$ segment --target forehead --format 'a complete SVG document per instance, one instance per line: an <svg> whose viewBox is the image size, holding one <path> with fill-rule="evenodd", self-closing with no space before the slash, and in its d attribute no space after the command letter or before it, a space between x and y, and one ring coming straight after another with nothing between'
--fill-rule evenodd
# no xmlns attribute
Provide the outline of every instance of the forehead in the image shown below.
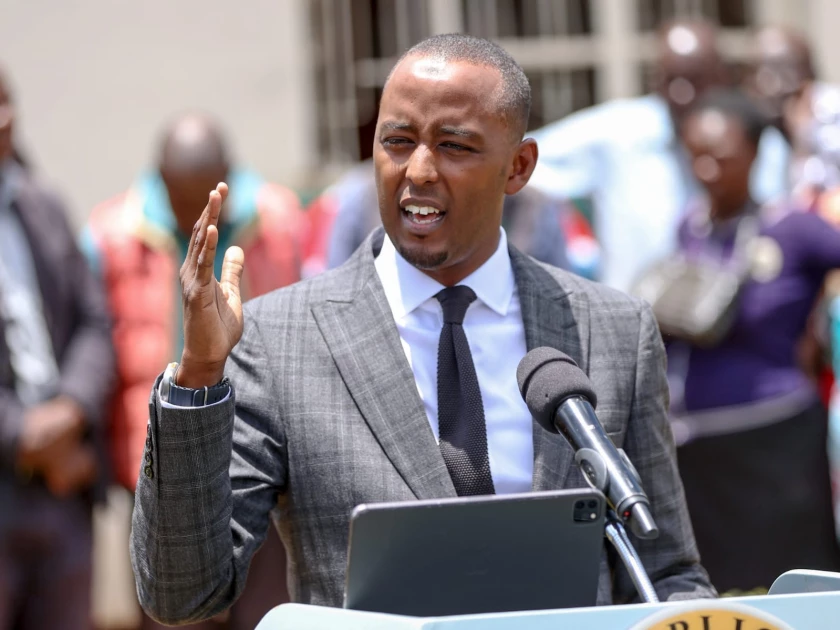
<svg viewBox="0 0 840 630"><path fill-rule="evenodd" d="M409 57L401 62L393 72L384 90L381 102L379 122L391 119L423 125L428 125L472 122L479 124L502 123L504 116L499 104L499 93L501 89L501 77L499 71L494 68L462 61L444 61L429 57Z"/></svg>
<svg viewBox="0 0 840 630"><path fill-rule="evenodd" d="M768 30L760 33L756 40L759 56L766 58L783 58L793 56L794 52L790 41L782 32L775 30Z"/></svg>
<svg viewBox="0 0 840 630"><path fill-rule="evenodd" d="M741 143L746 137L745 131L741 122L736 116L716 110L707 110L693 114L685 121L684 134L689 143L709 147L726 148Z"/></svg>

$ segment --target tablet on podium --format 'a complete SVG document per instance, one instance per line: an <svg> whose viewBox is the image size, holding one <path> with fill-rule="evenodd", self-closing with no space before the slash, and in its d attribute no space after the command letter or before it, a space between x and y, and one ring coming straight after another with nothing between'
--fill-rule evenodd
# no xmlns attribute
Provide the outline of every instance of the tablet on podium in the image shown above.
<svg viewBox="0 0 840 630"><path fill-rule="evenodd" d="M354 510L351 521L344 607L357 610L419 616L433 616L594 606L604 542L605 501L602 493L588 488L548 492L360 505Z"/></svg>

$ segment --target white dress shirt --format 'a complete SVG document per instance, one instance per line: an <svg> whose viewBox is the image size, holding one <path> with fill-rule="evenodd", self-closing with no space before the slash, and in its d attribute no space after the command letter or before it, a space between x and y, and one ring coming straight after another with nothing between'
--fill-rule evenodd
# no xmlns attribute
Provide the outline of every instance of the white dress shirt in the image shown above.
<svg viewBox="0 0 840 630"><path fill-rule="evenodd" d="M525 330L505 233L502 229L498 248L488 261L459 284L470 286L477 296L466 312L463 327L470 346L484 407L491 474L497 494L531 491L533 468L533 419L519 392L516 377L516 367L526 352ZM397 326L403 348L409 363L433 433L439 440L438 423L437 363L439 338L443 324L442 308L434 296L445 287L410 264L396 250L386 234L375 266Z"/></svg>

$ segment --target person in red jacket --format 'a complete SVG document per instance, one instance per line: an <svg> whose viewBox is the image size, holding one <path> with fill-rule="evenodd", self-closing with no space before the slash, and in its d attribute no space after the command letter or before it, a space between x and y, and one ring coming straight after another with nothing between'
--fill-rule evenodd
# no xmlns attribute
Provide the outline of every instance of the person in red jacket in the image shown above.
<svg viewBox="0 0 840 630"><path fill-rule="evenodd" d="M178 270L208 190L222 180L230 182L230 194L219 230L220 244L241 246L249 263L243 280L247 299L300 280L301 248L305 223L296 195L288 189L267 182L252 171L231 167L227 144L218 123L204 114L190 113L176 118L164 133L157 169L140 177L128 191L95 207L82 234L81 243L93 268L103 280L114 320L114 343L117 351L118 385L111 416L110 450L118 482L133 492L142 468L148 418L148 394L161 365L181 355L182 306L179 297ZM278 537L272 534L256 560L243 598L225 622L229 628L252 628L272 606L287 601L284 573L285 554ZM218 622L206 622L202 627L219 629ZM146 619L144 628L157 627L150 619Z"/></svg>

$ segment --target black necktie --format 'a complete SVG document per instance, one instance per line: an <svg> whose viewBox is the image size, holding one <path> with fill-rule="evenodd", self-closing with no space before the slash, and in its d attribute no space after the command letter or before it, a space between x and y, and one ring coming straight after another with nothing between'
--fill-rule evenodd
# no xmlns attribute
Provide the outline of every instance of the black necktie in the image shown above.
<svg viewBox="0 0 840 630"><path fill-rule="evenodd" d="M462 324L468 307L476 298L474 291L466 286L459 285L442 290L435 296L442 305L444 322L439 341L437 378L438 388L438 412L440 448L457 493L461 496L495 494L490 470L483 404L472 356Z"/></svg>

